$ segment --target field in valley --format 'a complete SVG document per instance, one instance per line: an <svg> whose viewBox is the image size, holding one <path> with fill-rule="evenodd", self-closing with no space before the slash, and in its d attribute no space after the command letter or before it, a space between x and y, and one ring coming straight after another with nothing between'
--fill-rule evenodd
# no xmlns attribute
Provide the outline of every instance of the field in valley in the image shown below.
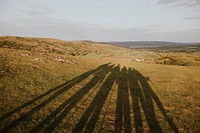
<svg viewBox="0 0 200 133"><path fill-rule="evenodd" d="M69 42L55 39L12 37L4 36L0 38L0 132L93 132L100 132L104 133L111 132L196 132L200 132L200 51L199 47L190 49L186 48L141 49L130 49L92 42L86 41Z"/></svg>

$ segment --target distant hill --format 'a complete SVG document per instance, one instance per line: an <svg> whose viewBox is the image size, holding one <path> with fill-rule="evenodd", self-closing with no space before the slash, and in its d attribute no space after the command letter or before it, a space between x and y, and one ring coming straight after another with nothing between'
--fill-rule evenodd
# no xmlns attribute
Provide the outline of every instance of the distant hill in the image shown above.
<svg viewBox="0 0 200 133"><path fill-rule="evenodd" d="M67 55L76 56L86 55L91 53L100 54L100 53L105 54L112 53L112 50L119 50L124 48L122 48L116 47L112 45L104 45L99 43L86 40L76 41L67 41L50 38L41 38L27 37L7 36L0 36L0 48L6 48L20 50L25 50L37 53L43 53L50 54L50 53Z"/></svg>
<svg viewBox="0 0 200 133"><path fill-rule="evenodd" d="M194 46L199 47L200 45L200 43L182 43L170 42L154 41L131 41L127 42L106 42L109 44L122 47L133 48L146 48L144 47L149 48L164 47L174 47L187 46L191 46L189 47Z"/></svg>

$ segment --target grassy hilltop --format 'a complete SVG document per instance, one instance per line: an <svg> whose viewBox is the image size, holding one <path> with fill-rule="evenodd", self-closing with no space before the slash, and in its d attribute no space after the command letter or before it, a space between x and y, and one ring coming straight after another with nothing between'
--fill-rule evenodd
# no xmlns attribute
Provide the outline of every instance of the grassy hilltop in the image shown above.
<svg viewBox="0 0 200 133"><path fill-rule="evenodd" d="M87 41L74 41L72 42L48 38L39 38L3 36L0 39L0 122L0 132L52 132L87 132L91 131L96 132L185 132L199 132L200 118L200 53L199 48L179 48L149 48L133 49L118 47L110 45Z"/></svg>

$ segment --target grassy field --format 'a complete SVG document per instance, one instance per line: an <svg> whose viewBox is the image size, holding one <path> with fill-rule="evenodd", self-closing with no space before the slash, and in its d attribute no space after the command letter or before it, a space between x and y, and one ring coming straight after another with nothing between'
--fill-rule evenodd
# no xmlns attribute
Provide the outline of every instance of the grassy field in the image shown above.
<svg viewBox="0 0 200 133"><path fill-rule="evenodd" d="M198 49L192 51L188 50L163 49L159 50L151 49L129 49L123 48L91 42L69 42L53 39L10 37L5 36L0 38L0 132L16 132L18 133L27 132L100 132L104 133L111 132L171 132L196 133L200 132L200 53Z"/></svg>

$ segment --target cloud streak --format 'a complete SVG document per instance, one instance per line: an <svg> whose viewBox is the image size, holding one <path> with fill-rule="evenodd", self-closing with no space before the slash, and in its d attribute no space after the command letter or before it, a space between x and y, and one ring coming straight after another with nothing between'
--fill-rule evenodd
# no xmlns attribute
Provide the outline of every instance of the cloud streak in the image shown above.
<svg viewBox="0 0 200 133"><path fill-rule="evenodd" d="M159 0L158 3L161 4L169 4L177 6L193 7L195 7L200 6L200 0Z"/></svg>
<svg viewBox="0 0 200 133"><path fill-rule="evenodd" d="M44 23L40 22L27 24L27 22L24 22L24 26L23 24L19 25L19 24L12 21L3 22L1 20L0 23L1 35L7 35L24 36L45 37L49 37L61 39L66 40L83 40L104 41L142 41L140 40L147 41L151 40L164 41L168 40L173 41L184 41L188 42L189 41L198 40L200 35L199 29L198 31L189 30L176 32L168 31L162 31L159 29L163 26L161 25L155 25L138 28L126 29L118 29L98 27L91 25L84 24L80 23L74 23L67 21L54 22ZM22 22L26 20L18 20Z"/></svg>
<svg viewBox="0 0 200 133"><path fill-rule="evenodd" d="M27 5L25 8L21 9L17 9L18 12L19 10L18 16L17 14L18 18L19 16L18 21L19 19L24 20L22 19L26 20L30 19L29 20L33 19L37 20L35 22L42 20L45 21L49 21L54 18L51 18L54 13L55 13L53 9L43 4L35 3L33 4Z"/></svg>
<svg viewBox="0 0 200 133"><path fill-rule="evenodd" d="M32 2L26 2L25 0L24 4L21 4L15 8L11 8L13 12L13 16L6 19L6 15L4 13L0 12L1 17L0 22L0 35L30 36L39 37L51 37L66 40L83 40L106 41L146 41L150 40L165 41L200 41L199 37L200 35L199 30L192 30L200 28L199 27L198 19L199 20L198 14L191 14L181 15L183 20L175 22L174 23L174 19L172 22L167 20L168 18L164 21L158 21L164 16L162 12L157 14L157 11L152 14L160 18L155 22L141 23L144 21L148 21L148 20L138 17L140 19L134 19L130 26L122 28L123 27L111 26L102 24L92 23L96 21L91 21L85 22L75 18L83 17L85 21L87 18L87 14L77 15L72 14L77 10L67 8L67 10L63 9L59 12L58 7L54 7L54 5L48 3L44 3L36 1ZM159 0L159 4L170 4L175 5L179 4L184 4L184 6L191 6L200 2L191 0L192 2L184 0ZM62 15L63 11L72 12L71 16L74 17L68 17L71 15ZM119 25L124 25L128 24L128 22L119 21ZM116 22L106 18L105 15L105 21L111 21L113 25ZM144 14L145 18L149 18L151 20L151 15ZM119 20L124 18L117 15L118 19ZM90 18L94 17L89 13ZM6 13L10 11L4 9ZM130 12L130 14L134 14L134 12ZM8 5L3 7L9 7ZM138 11L136 14L140 14ZM112 17L116 17L114 14ZM56 16L59 14L60 13L60 16ZM183 9L185 7L180 7ZM175 8L173 11L177 10ZM130 17L134 17L134 15ZM195 21L188 21L193 20ZM184 30L186 31L179 31Z"/></svg>
<svg viewBox="0 0 200 133"><path fill-rule="evenodd" d="M27 9L26 10L27 15L34 16L48 16L54 13L54 11L50 8L44 5L40 4L37 4L33 5L29 5Z"/></svg>
<svg viewBox="0 0 200 133"><path fill-rule="evenodd" d="M198 17L187 17L184 19L189 20L200 20L200 17L196 16Z"/></svg>

